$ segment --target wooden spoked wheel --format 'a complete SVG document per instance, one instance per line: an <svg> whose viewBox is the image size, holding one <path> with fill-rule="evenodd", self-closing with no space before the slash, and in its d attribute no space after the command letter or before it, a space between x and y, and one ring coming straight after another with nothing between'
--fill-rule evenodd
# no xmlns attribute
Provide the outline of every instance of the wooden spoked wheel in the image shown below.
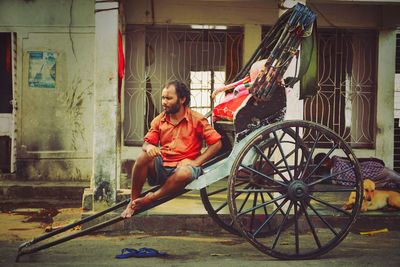
<svg viewBox="0 0 400 267"><path fill-rule="evenodd" d="M248 141L233 164L228 181L228 203L232 220L237 230L254 246L262 252L271 256L282 259L305 259L317 257L331 250L343 240L355 220L361 205L362 193L362 181L359 164L349 145L339 136L328 128L315 123L304 121L285 121L266 126L261 133ZM326 172L325 160L335 155L340 156L349 163L348 167L338 171ZM355 195L355 202L352 210L346 210L342 207L351 192ZM256 180L257 187L245 187L239 183L247 179ZM317 163L313 158L321 151L327 153ZM341 180L345 174L353 177L353 181L345 183ZM247 200L248 205L243 205L244 199L253 196L251 200ZM255 214L253 221L249 221L249 215ZM265 236L265 232L271 233Z"/></svg>
<svg viewBox="0 0 400 267"><path fill-rule="evenodd" d="M229 212L227 192L228 194L228 176L200 190L202 201L205 208L210 216L220 227L233 234L237 235L241 235L241 231L235 228L234 222ZM236 177L235 186L237 190L236 197L236 204L241 206L241 210L254 207L258 202L262 202L272 197L272 192L260 192L266 185L264 179L257 174L242 168L240 175ZM261 226L264 217L268 215L267 209L263 209L256 212L252 212L246 215L242 218L246 218L248 230ZM252 163L255 169L262 171L268 175L273 175L274 170L268 165L260 154L255 154ZM261 150L266 152L267 155L272 155L278 146L273 138L268 138L259 144ZM262 236L269 235L275 233L278 228L268 225L257 235ZM302 158L309 154L306 146L300 145L302 151ZM295 132L289 129L287 133L294 138ZM294 220L290 219L289 222Z"/></svg>

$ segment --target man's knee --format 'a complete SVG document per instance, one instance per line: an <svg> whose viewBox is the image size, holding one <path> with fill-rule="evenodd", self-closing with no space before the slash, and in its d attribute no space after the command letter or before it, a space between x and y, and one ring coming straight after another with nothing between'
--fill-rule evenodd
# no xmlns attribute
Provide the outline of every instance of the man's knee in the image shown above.
<svg viewBox="0 0 400 267"><path fill-rule="evenodd" d="M151 164L154 159L155 158L150 157L146 152L142 151L137 158L135 164L135 166L138 166L143 167L148 165Z"/></svg>
<svg viewBox="0 0 400 267"><path fill-rule="evenodd" d="M190 181L192 178L192 172L191 168L187 166L182 166L184 167L178 167L175 172L176 178L177 179L186 181Z"/></svg>
<svg viewBox="0 0 400 267"><path fill-rule="evenodd" d="M137 158L134 166L133 167L134 170L145 169L149 169L149 167L153 167L154 169L154 158L150 157L146 152L141 152Z"/></svg>

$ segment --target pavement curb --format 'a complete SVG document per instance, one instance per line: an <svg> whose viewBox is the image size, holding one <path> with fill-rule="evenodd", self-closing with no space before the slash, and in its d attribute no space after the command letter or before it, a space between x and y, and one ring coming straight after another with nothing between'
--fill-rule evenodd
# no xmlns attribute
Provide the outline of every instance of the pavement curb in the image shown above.
<svg viewBox="0 0 400 267"><path fill-rule="evenodd" d="M132 233L163 234L178 234L194 232L205 234L211 234L228 233L214 222L212 218L206 214L192 215L194 214L151 214L149 215L138 215L102 229L99 231L108 234ZM356 221L349 230L353 232L367 231L387 228L390 230L400 230L400 217L396 214L389 214L367 215L364 214L357 217ZM86 229L97 224L116 217L121 213L111 213L85 224L82 229ZM331 216L329 221L338 223L343 218L336 216ZM221 215L225 220L230 220L230 215ZM82 219L92 214L82 214ZM306 225L304 229L308 229Z"/></svg>
<svg viewBox="0 0 400 267"><path fill-rule="evenodd" d="M223 229L214 222L211 217L206 214L192 215L194 214L171 214L165 215L153 214L151 215L141 215L135 216L129 219L126 219L115 224L104 228L98 231L108 234L132 233L165 234L178 234L194 232L209 234L226 233ZM81 229L86 229L94 225L107 221L120 215L120 213L112 213L85 224ZM87 214L83 214L82 219L90 215Z"/></svg>

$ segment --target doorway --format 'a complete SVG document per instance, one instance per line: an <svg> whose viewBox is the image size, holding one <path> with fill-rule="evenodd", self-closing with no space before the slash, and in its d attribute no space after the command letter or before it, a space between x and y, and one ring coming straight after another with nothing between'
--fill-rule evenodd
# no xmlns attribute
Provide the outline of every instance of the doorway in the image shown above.
<svg viewBox="0 0 400 267"><path fill-rule="evenodd" d="M0 152L0 173L10 173L14 171L13 164L13 149L14 127L13 89L13 63L14 47L13 42L15 39L12 33L0 33Z"/></svg>

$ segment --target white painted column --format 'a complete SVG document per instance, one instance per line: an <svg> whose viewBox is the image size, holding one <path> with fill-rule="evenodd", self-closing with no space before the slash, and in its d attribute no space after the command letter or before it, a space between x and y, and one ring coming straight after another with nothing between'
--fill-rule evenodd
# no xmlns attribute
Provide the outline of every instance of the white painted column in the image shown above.
<svg viewBox="0 0 400 267"><path fill-rule="evenodd" d="M91 188L94 194L94 203L99 202L103 202L109 205L115 203L116 199L116 192L119 186L119 179L120 138L119 133L120 126L119 119L120 113L118 99L118 2L105 2L103 3L96 3L95 29L95 78L94 103L95 107L94 146L94 159L93 176L91 182Z"/></svg>
<svg viewBox="0 0 400 267"><path fill-rule="evenodd" d="M285 120L303 120L303 100L299 100L300 88L300 81L291 88L286 88L287 105L287 109L286 113ZM286 72L283 77L295 77L296 73L296 58L293 58ZM285 1L284 5L289 8L293 7L299 2L305 4L305 1ZM282 145L285 154L294 149L293 145L287 144ZM275 160L276 161L281 159L281 155L276 151L272 158L276 157ZM285 9L279 9L279 18L288 10ZM286 211L289 207L288 201L282 208ZM294 157L287 159L289 162L289 164L293 164ZM274 193L274 197L278 197L282 195L278 193ZM278 175L275 179L282 180ZM292 209L290 213L293 214L294 210ZM294 171L291 171L292 175L294 175ZM300 61L297 66L300 66ZM277 202L281 203L283 200Z"/></svg>
<svg viewBox="0 0 400 267"><path fill-rule="evenodd" d="M247 63L247 62L251 57L261 42L262 29L261 25L255 24L245 24L244 26L244 30L243 51L243 65Z"/></svg>
<svg viewBox="0 0 400 267"><path fill-rule="evenodd" d="M377 128L376 135L376 157L382 159L388 167L393 168L393 153L394 131L394 111L395 67L396 37L396 30L383 30L379 32L378 59L378 70L377 77L378 75L377 88L377 120L376 124Z"/></svg>

